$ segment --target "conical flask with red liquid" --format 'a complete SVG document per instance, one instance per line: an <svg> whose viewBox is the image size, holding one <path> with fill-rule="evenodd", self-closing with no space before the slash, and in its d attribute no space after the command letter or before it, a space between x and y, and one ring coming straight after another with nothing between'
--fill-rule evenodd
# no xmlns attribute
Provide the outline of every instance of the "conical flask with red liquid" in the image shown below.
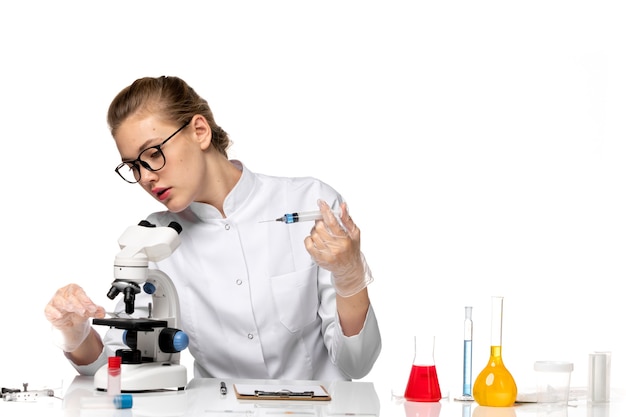
<svg viewBox="0 0 626 417"><path fill-rule="evenodd" d="M438 402L441 398L441 393L434 358L435 337L431 335L429 336L414 336L415 350L413 363L404 396L406 400L417 402Z"/></svg>

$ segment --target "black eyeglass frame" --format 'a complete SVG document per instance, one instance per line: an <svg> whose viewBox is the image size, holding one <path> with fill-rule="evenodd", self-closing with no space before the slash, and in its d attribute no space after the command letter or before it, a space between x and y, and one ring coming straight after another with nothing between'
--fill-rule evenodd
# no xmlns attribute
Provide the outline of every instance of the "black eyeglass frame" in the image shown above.
<svg viewBox="0 0 626 417"><path fill-rule="evenodd" d="M125 181L132 184L138 183L141 179L141 171L140 166L151 172L155 172L161 170L166 164L166 159L165 154L161 149L168 141L190 124L190 120L179 128L162 142L157 145L149 147L141 151L136 159L123 161L116 167L115 172ZM151 150L155 150L161 154L163 159L163 164L159 168L153 169L147 162L142 160L141 158L144 153ZM129 165L131 169L137 167L138 177L135 181L130 181L124 177L120 170Z"/></svg>

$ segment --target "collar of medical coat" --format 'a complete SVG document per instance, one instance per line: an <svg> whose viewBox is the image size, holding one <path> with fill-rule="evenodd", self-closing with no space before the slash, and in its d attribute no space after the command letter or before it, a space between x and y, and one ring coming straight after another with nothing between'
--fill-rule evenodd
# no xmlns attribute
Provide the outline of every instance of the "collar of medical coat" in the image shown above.
<svg viewBox="0 0 626 417"><path fill-rule="evenodd" d="M227 217L228 217L238 209L248 197L254 188L255 178L253 174L238 160L229 161L243 173L238 182L225 199L224 204L224 211ZM205 203L194 202L190 205L190 209L199 219L204 220L222 219L222 215L215 207Z"/></svg>

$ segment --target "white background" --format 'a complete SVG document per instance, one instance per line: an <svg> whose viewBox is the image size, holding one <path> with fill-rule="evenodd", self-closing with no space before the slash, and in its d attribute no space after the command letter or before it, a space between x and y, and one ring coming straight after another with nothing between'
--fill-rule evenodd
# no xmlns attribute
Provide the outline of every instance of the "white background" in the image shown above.
<svg viewBox="0 0 626 417"><path fill-rule="evenodd" d="M412 335L419 332L437 334L435 358L441 384L455 396L461 391L464 306L474 306L474 377L486 365L489 353L490 300L493 295L504 296L503 357L520 387L533 384L533 361L550 359L574 361L573 385L586 386L588 354L596 349L613 351L612 385L626 386L623 284L626 243L626 24L626 8L617 2L587 1L462 2L336 1L148 1L4 1L0 7L2 158L2 328L0 385L52 384L51 379L74 373L52 342L43 308L57 288L75 281L108 310L114 304L105 297L112 277L111 268L121 231L162 207L136 186L125 184L112 172L119 158L104 121L108 104L119 90L141 76L180 75L211 104L217 121L234 141L230 156L242 160L252 171L285 176L313 175L331 184L344 195L362 232L362 245L376 278L369 291L381 325L384 349L373 371L365 379L404 389L412 361Z"/></svg>

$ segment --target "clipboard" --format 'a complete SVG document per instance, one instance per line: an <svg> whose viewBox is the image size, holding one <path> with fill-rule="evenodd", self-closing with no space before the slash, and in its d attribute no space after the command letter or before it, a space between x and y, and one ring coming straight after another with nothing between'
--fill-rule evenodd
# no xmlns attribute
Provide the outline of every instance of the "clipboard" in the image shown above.
<svg viewBox="0 0 626 417"><path fill-rule="evenodd" d="M309 401L331 401L331 396L323 385L262 385L240 384L232 384L236 397L243 400L286 400Z"/></svg>

